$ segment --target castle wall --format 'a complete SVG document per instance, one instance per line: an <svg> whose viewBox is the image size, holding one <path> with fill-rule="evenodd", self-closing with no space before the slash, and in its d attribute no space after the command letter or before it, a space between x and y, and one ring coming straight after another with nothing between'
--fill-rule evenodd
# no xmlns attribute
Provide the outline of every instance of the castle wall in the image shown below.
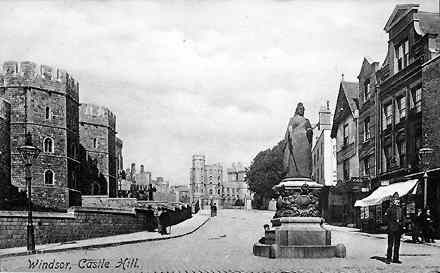
<svg viewBox="0 0 440 273"><path fill-rule="evenodd" d="M6 101L0 98L0 188L6 188L11 182L11 176L10 167L11 163L10 148L10 104Z"/></svg>
<svg viewBox="0 0 440 273"><path fill-rule="evenodd" d="M79 88L78 83L62 70L43 65L38 65L31 62L15 62L11 61L3 64L0 74L0 87L3 91L0 95L11 103L11 123L10 128L11 150L11 176L12 184L20 188L25 188L24 164L17 148L24 144L24 137L27 131L31 134L34 145L42 150L38 158L32 166L33 188L32 198L34 203L60 208L67 208L69 204L69 189L75 189L78 178L78 160L76 152L79 141L78 126L78 96ZM54 171L54 179L52 185L44 182L44 172L48 170ZM44 141L47 137L53 141L53 151L44 151Z"/></svg>
<svg viewBox="0 0 440 273"><path fill-rule="evenodd" d="M80 135L80 144L83 146L87 153L87 157L96 160L98 164L97 167L99 172L104 176L107 181L107 193L111 198L116 196L117 179L116 160L116 133L115 129L116 119L115 115L108 109L104 107L91 104L80 104L79 115L80 125L79 129Z"/></svg>

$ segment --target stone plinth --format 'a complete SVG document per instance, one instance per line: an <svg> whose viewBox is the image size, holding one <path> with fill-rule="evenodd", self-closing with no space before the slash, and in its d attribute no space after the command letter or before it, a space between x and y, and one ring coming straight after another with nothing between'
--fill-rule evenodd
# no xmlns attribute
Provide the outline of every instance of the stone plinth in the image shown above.
<svg viewBox="0 0 440 273"><path fill-rule="evenodd" d="M331 231L323 228L321 224L322 220L320 217L282 217L271 220L274 228L265 232L265 236L258 243L254 244L253 251L254 255L259 256L273 258L320 258L345 257L345 253L341 254L337 251L337 247L331 244Z"/></svg>
<svg viewBox="0 0 440 273"><path fill-rule="evenodd" d="M325 221L320 217L319 198L320 190L323 186L308 178L286 178L278 185L273 188L279 193L277 204L277 211L272 221L272 229L266 229L264 237L254 244L253 251L254 255L259 256L273 258L320 258L345 257L345 247L341 245L336 246L331 244L331 231L324 228L321 224Z"/></svg>
<svg viewBox="0 0 440 273"><path fill-rule="evenodd" d="M284 217L278 218L272 220L275 232L275 243L281 246L300 245L331 245L331 231L324 229L321 225L321 221L322 221L320 217Z"/></svg>

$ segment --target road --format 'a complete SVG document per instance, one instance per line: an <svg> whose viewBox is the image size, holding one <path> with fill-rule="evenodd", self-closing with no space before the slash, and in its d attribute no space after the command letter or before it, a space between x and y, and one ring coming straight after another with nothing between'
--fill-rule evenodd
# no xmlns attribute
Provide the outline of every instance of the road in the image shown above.
<svg viewBox="0 0 440 273"><path fill-rule="evenodd" d="M342 243L346 245L348 256L344 259L339 258L325 259L271 259L252 256L252 245L263 235L263 225L269 221L274 212L260 211L220 210L217 217L213 218L205 225L193 234L174 239L96 249L78 250L56 253L40 254L31 256L6 258L0 261L0 271L14 271L83 272L227 272L366 272L440 272L440 247L430 246L403 242L401 246L401 256L402 264L394 264L388 265L378 260L370 258L376 256L383 257L386 249L386 240L370 236L342 228L332 228L332 244ZM65 269L29 269L29 261L36 263L37 259L69 264ZM121 266L114 268L122 258L134 258L133 262L129 259L124 263L125 269ZM96 264L86 263L86 259L97 259L100 263ZM87 265L91 267L97 266L105 268L87 268ZM105 265L111 267L106 270Z"/></svg>

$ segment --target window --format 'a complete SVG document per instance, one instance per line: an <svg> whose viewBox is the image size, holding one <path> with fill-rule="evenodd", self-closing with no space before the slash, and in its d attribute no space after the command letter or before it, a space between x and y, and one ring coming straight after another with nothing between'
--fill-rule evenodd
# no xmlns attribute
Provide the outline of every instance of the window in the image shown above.
<svg viewBox="0 0 440 273"><path fill-rule="evenodd" d="M344 162L343 160L343 177L345 181L349 180L350 178L350 169L349 160L345 160Z"/></svg>
<svg viewBox="0 0 440 273"><path fill-rule="evenodd" d="M213 194L213 190L211 188L209 191L210 196L211 195Z"/></svg>
<svg viewBox="0 0 440 273"><path fill-rule="evenodd" d="M392 108L392 104L390 103L391 104L384 105L383 110L383 130L387 129L387 128L392 126L393 113Z"/></svg>
<svg viewBox="0 0 440 273"><path fill-rule="evenodd" d="M396 123L398 123L403 119L406 117L406 108L407 110L406 101L406 96L402 96L396 99Z"/></svg>
<svg viewBox="0 0 440 273"><path fill-rule="evenodd" d="M409 65L409 44L408 40L405 40L396 47L395 52L395 56L397 72L401 71L403 69Z"/></svg>
<svg viewBox="0 0 440 273"><path fill-rule="evenodd" d="M366 81L365 79L364 86L364 101L367 101L369 99L370 95L370 81L368 78Z"/></svg>
<svg viewBox="0 0 440 273"><path fill-rule="evenodd" d="M53 171L49 170L46 170L44 174L44 183L48 185L53 185L54 183L54 175Z"/></svg>
<svg viewBox="0 0 440 273"><path fill-rule="evenodd" d="M370 158L368 157L363 160L364 170L364 176L370 176Z"/></svg>
<svg viewBox="0 0 440 273"><path fill-rule="evenodd" d="M391 169L391 166L393 158L392 150L392 146L391 144L387 144L384 148L385 164L385 170L388 171Z"/></svg>
<svg viewBox="0 0 440 273"><path fill-rule="evenodd" d="M418 88L411 91L412 102L411 109L416 109L416 112L421 112L421 106L422 92L421 88Z"/></svg>
<svg viewBox="0 0 440 273"><path fill-rule="evenodd" d="M368 116L364 121L364 142L366 142L370 139L371 135L370 128L370 119Z"/></svg>
<svg viewBox="0 0 440 273"><path fill-rule="evenodd" d="M52 138L48 137L47 137L44 139L43 150L46 153L53 153L54 151L54 146Z"/></svg>
<svg viewBox="0 0 440 273"><path fill-rule="evenodd" d="M343 146L344 146L348 145L349 135L349 131L348 124L345 124L343 128Z"/></svg>
<svg viewBox="0 0 440 273"><path fill-rule="evenodd" d="M45 119L48 120L50 119L50 107L46 107L45 110Z"/></svg>
<svg viewBox="0 0 440 273"><path fill-rule="evenodd" d="M94 138L93 141L93 148L97 148L97 138Z"/></svg>
<svg viewBox="0 0 440 273"><path fill-rule="evenodd" d="M401 139L403 140L398 141L397 146L398 155L399 159L399 166L404 167L406 163L406 144L405 140Z"/></svg>

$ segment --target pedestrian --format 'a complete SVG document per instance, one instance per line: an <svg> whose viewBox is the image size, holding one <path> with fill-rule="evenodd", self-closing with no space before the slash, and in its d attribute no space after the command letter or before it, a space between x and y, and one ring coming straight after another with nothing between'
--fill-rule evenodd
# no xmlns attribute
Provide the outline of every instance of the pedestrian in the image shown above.
<svg viewBox="0 0 440 273"><path fill-rule="evenodd" d="M385 217L387 224L388 241L387 248L387 254L386 263L389 264L390 262L397 263L402 263L399 259L399 253L400 243L402 232L402 209L400 206L399 193L395 192L392 197L390 201L390 206L385 213Z"/></svg>
<svg viewBox="0 0 440 273"><path fill-rule="evenodd" d="M423 237L426 243L433 243L435 242L433 238L434 234L434 224L433 219L431 214L431 210L428 208L427 207L423 216Z"/></svg>
<svg viewBox="0 0 440 273"><path fill-rule="evenodd" d="M413 217L412 222L412 239L414 243L419 243L423 242L422 225L423 227L423 213L422 209L418 208L416 213Z"/></svg>

